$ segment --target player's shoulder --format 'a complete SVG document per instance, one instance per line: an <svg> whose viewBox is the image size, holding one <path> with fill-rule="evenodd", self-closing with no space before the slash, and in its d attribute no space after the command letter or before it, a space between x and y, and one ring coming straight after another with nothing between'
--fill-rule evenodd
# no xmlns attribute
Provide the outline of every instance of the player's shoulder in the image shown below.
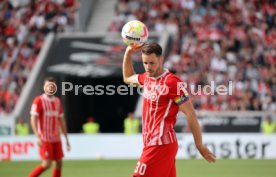
<svg viewBox="0 0 276 177"><path fill-rule="evenodd" d="M39 95L35 97L33 102L40 102L42 97L42 95Z"/></svg>
<svg viewBox="0 0 276 177"><path fill-rule="evenodd" d="M167 84L168 83L182 82L183 82L178 76L170 72L168 72Z"/></svg>
<svg viewBox="0 0 276 177"><path fill-rule="evenodd" d="M144 73L138 73L134 75L138 78L142 78L145 79L147 76L146 72L142 72Z"/></svg>
<svg viewBox="0 0 276 177"><path fill-rule="evenodd" d="M62 104L61 99L59 97L55 96L53 97L53 101L57 103L58 104Z"/></svg>
<svg viewBox="0 0 276 177"><path fill-rule="evenodd" d="M142 72L144 73L135 74L137 75L141 77L142 77L146 78L147 76L146 72Z"/></svg>

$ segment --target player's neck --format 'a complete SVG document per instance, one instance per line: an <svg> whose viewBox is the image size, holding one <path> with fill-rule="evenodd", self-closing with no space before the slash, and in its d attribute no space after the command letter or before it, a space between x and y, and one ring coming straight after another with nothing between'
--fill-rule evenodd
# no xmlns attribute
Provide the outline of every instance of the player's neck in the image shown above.
<svg viewBox="0 0 276 177"><path fill-rule="evenodd" d="M54 95L49 95L45 93L44 92L43 96L48 99L52 100L54 97Z"/></svg>
<svg viewBox="0 0 276 177"><path fill-rule="evenodd" d="M157 77L161 75L165 72L164 68L163 67L161 68L160 69L158 74Z"/></svg>
<svg viewBox="0 0 276 177"><path fill-rule="evenodd" d="M156 75L156 76L153 77L156 78L156 79L160 77L166 72L168 71L162 67L163 68L160 68Z"/></svg>

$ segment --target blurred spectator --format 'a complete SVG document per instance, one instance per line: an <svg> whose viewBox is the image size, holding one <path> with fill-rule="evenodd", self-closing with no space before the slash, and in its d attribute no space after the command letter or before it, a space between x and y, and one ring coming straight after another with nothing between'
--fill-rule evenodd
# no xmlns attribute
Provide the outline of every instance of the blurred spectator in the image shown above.
<svg viewBox="0 0 276 177"><path fill-rule="evenodd" d="M196 108L200 110L220 111L229 110L240 110L267 111L276 112L276 21L276 1L271 0L265 1L254 0L250 1L246 0L242 1L238 0L214 0L210 1L202 0L118 0L116 8L116 15L110 26L109 30L120 32L123 25L130 20L136 19L140 20L146 24L150 31L155 31L159 34L166 32L170 34L173 42L170 46L170 53L166 60L165 65L170 71L174 72L189 85L198 86L210 85L212 81L216 85L224 85L229 88L229 81L233 81L233 95L224 96L216 94L211 95L189 94Z"/></svg>
<svg viewBox="0 0 276 177"><path fill-rule="evenodd" d="M47 33L52 32L57 32L72 31L72 29L78 6L78 0L35 0L37 1L29 0L21 0L17 1L3 0L0 3L0 115L4 115L10 113L14 108L24 85L34 65Z"/></svg>
<svg viewBox="0 0 276 177"><path fill-rule="evenodd" d="M131 113L128 113L128 115L124 120L124 132L126 135L130 135L139 133L139 121L136 117L135 119L133 112L129 112Z"/></svg>
<svg viewBox="0 0 276 177"><path fill-rule="evenodd" d="M96 121L95 123L95 119L92 117L90 117L86 120L88 121L84 124L83 125L82 127L83 133L88 134L95 134L99 133L100 126L99 125Z"/></svg>
<svg viewBox="0 0 276 177"><path fill-rule="evenodd" d="M28 135L29 133L29 124L25 122L23 118L18 118L18 122L16 124L16 135Z"/></svg>
<svg viewBox="0 0 276 177"><path fill-rule="evenodd" d="M271 134L276 132L276 122L273 121L271 116L267 116L263 121L261 124L261 131L265 134Z"/></svg>

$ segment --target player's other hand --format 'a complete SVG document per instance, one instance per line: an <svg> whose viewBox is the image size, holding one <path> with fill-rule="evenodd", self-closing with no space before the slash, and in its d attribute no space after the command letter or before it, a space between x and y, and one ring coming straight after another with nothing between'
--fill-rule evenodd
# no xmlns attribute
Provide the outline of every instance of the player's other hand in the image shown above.
<svg viewBox="0 0 276 177"><path fill-rule="evenodd" d="M216 157L206 146L202 145L198 146L197 147L197 148L203 157L210 163L214 163L216 161Z"/></svg>
<svg viewBox="0 0 276 177"><path fill-rule="evenodd" d="M40 136L38 136L37 139L37 143L40 148L42 145L42 141Z"/></svg>
<svg viewBox="0 0 276 177"><path fill-rule="evenodd" d="M67 141L66 143L66 147L67 151L70 151L71 149L70 143Z"/></svg>

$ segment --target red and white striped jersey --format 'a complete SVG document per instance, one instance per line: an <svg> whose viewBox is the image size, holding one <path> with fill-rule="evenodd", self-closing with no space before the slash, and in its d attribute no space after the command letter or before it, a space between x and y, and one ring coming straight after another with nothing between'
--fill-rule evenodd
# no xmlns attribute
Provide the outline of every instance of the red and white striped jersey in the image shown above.
<svg viewBox="0 0 276 177"><path fill-rule="evenodd" d="M185 88L185 83L176 76L167 70L163 74L158 77L148 77L147 73L139 74L137 76L138 83L144 87L143 94L143 105L142 124L143 138L144 146L148 146L168 144L177 142L176 133L175 135L174 126L176 122L176 117L179 110L179 105L183 103L189 99L188 95Z"/></svg>
<svg viewBox="0 0 276 177"><path fill-rule="evenodd" d="M38 117L38 123L37 128L38 126L38 132L41 137L42 141L51 142L57 142L61 140L60 137L60 125L59 120L63 115L63 111L61 102L59 98L54 96L50 98L43 94L44 95L37 96L34 100L32 105L30 114Z"/></svg>

